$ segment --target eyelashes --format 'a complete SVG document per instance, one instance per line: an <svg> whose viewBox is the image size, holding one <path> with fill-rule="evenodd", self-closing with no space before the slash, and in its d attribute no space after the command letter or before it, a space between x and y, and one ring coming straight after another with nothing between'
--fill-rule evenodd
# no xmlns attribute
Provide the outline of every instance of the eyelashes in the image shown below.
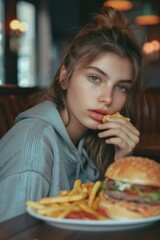
<svg viewBox="0 0 160 240"><path fill-rule="evenodd" d="M117 87L119 91L124 92L128 92L129 90L129 88L125 86L121 85L118 85Z"/></svg>
<svg viewBox="0 0 160 240"><path fill-rule="evenodd" d="M94 75L90 75L89 77L89 81L90 80L93 82L100 82L100 78L98 76Z"/></svg>
<svg viewBox="0 0 160 240"><path fill-rule="evenodd" d="M121 82L117 82L116 84L115 82L115 88L119 91L123 93L128 93L130 89L130 86L122 85L122 83ZM100 77L96 75L89 75L88 78L90 82L97 83L98 84L99 82L99 84L103 82L104 80L104 82L106 81L102 78L104 77Z"/></svg>

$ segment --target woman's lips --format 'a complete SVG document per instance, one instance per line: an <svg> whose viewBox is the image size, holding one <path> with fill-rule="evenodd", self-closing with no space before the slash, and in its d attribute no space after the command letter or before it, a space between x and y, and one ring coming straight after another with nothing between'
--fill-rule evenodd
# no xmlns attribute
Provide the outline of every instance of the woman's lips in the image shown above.
<svg viewBox="0 0 160 240"><path fill-rule="evenodd" d="M101 122L104 116L104 115L108 115L108 112L104 110L99 109L97 110L91 110L89 111L89 115L93 120L100 121Z"/></svg>

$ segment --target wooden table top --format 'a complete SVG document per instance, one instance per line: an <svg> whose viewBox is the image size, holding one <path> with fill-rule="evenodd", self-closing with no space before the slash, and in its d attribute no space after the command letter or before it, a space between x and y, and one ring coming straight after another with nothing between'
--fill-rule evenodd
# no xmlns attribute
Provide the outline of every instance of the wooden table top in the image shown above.
<svg viewBox="0 0 160 240"><path fill-rule="evenodd" d="M0 223L0 240L7 240L5 239L14 240L70 240L85 240L89 239L94 240L101 240L105 239L110 240L160 240L160 221L154 223L146 226L130 230L107 231L105 232L89 232L83 231L67 230L59 228L54 227L50 225L45 222L37 220L26 213L22 215L7 221Z"/></svg>

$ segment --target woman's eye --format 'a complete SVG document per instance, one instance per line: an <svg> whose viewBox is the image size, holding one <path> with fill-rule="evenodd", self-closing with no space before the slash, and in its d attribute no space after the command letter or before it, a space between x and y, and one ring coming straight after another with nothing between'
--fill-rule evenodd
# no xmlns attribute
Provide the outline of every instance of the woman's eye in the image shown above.
<svg viewBox="0 0 160 240"><path fill-rule="evenodd" d="M94 82L99 82L100 81L99 77L95 76L89 76L89 79Z"/></svg>
<svg viewBox="0 0 160 240"><path fill-rule="evenodd" d="M119 91L124 92L128 92L129 89L127 87L120 85L118 85L117 88Z"/></svg>

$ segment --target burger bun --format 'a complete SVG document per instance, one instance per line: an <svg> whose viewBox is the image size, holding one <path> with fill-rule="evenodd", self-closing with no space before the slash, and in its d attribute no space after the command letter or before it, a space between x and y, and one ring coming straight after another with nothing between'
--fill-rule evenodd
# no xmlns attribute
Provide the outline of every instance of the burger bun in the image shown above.
<svg viewBox="0 0 160 240"><path fill-rule="evenodd" d="M116 161L109 166L105 174L105 178L107 178L118 181L127 182L133 184L148 185L146 186L160 187L160 164L155 161L148 158L132 156L130 157L126 157L122 159Z"/></svg>

